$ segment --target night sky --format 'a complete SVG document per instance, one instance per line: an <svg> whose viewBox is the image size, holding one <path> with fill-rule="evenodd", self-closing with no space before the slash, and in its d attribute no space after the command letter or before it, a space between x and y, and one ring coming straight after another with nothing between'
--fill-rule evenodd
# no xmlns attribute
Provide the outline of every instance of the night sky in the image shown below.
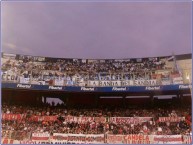
<svg viewBox="0 0 193 145"><path fill-rule="evenodd" d="M191 31L192 19L191 2L3 2L2 7L2 52L42 56L46 56L68 58L117 58L135 58L157 56L171 55L172 53L179 54L191 53Z"/></svg>

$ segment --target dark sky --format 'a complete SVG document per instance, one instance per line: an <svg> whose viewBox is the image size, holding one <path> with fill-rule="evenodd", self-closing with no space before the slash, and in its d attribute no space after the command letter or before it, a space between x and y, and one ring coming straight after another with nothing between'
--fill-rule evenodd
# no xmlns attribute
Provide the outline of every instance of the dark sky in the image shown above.
<svg viewBox="0 0 193 145"><path fill-rule="evenodd" d="M2 5L2 52L25 54L39 56L46 56L68 58L135 58L157 56L171 55L173 53L178 54L191 53L191 16L191 2L4 2Z"/></svg>

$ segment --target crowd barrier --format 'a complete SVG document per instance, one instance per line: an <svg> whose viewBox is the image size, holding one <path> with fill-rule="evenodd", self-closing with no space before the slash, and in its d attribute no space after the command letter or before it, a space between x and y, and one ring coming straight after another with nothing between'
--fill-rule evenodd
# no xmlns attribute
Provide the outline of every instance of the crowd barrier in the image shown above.
<svg viewBox="0 0 193 145"><path fill-rule="evenodd" d="M39 90L59 91L74 92L146 92L163 91L174 91L189 90L193 87L192 86L191 84L180 84L166 85L148 86L129 86L115 87L117 86L112 87L108 86L104 87L87 87L69 86L58 86L40 85L23 84L11 83L2 83L2 88L6 88L21 89Z"/></svg>
<svg viewBox="0 0 193 145"><path fill-rule="evenodd" d="M7 79L5 75L3 76L2 77L2 82L5 83L16 83L20 84L37 85L42 85L61 86L81 86L98 87L117 86L117 87L128 86L149 86L164 85L183 84L184 84L183 79L182 77L178 76L169 78L157 79L144 79L146 78L127 80L129 79L119 80L96 80L98 81L90 80L79 81L75 80L66 80L62 78L50 78L50 81L43 81L33 80L33 78L26 78L20 77L20 79L14 79L12 76L12 79ZM49 82L52 81L52 83Z"/></svg>
<svg viewBox="0 0 193 145"><path fill-rule="evenodd" d="M52 137L47 133L33 133L32 136L31 140L16 140L4 138L3 137L1 143L4 144L192 144L192 136L190 135L147 135L137 134L121 135L101 134L70 134L54 133Z"/></svg>
<svg viewBox="0 0 193 145"><path fill-rule="evenodd" d="M88 122L92 122L92 121L104 123L107 122L111 122L117 124L121 124L125 123L130 124L138 124L143 122L147 122L153 119L155 120L155 118L149 117L86 117L68 116L61 116L64 117L65 121L70 122L84 123ZM28 115L18 114L10 114L2 113L1 118L4 120L18 120L18 121L23 119L24 118L28 119L30 121L40 122L41 121L56 121L58 120L58 116L44 116L32 115L29 117L26 116ZM183 115L183 117L175 116L177 117L159 117L157 121L162 122L175 122L186 121L186 119Z"/></svg>

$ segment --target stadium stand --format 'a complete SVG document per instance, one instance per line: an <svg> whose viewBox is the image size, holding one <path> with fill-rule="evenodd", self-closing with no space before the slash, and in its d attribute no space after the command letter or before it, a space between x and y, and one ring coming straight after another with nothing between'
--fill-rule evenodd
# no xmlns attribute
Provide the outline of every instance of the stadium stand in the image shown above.
<svg viewBox="0 0 193 145"><path fill-rule="evenodd" d="M110 60L69 59L41 57L2 53L2 60L2 127L1 134L2 138L1 143L6 144L75 144L83 143L86 144L169 144L192 144L191 88L191 60L191 55L167 56L162 57ZM62 104L49 103L45 101L49 97L61 98ZM101 92L96 89L104 88L113 87L110 92ZM128 88L134 87L134 92L130 92L126 90L120 90L125 87ZM80 86L81 89L77 92L72 89ZM151 86L145 90L137 88ZM65 91L65 87L70 87L71 91ZM156 92L152 86L160 88ZM164 97L172 97L165 101ZM164 86L170 89L165 91ZM50 90L43 87L54 88ZM38 86L38 90L33 89ZM113 92L112 89L118 89Z"/></svg>
<svg viewBox="0 0 193 145"><path fill-rule="evenodd" d="M114 60L102 60L64 59L53 58L16 55L5 54L3 54L2 59L2 81L9 82L17 82L31 84L39 84L44 85L49 84L49 85L72 86L93 86L93 81L105 81L140 80L156 80L156 85L166 84L170 84L174 83L178 81L184 81L180 78L182 74L175 63L171 64L169 61L173 60L173 63L176 59L174 56L162 57L134 59ZM100 87L100 83L96 85Z"/></svg>

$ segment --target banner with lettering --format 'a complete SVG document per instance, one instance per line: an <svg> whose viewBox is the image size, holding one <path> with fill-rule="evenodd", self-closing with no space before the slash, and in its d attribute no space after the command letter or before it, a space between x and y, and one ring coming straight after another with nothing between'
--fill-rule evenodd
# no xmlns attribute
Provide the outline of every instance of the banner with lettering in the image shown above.
<svg viewBox="0 0 193 145"><path fill-rule="evenodd" d="M153 137L149 135L137 134L131 134L129 135L128 135L125 137L127 144L151 144L153 140Z"/></svg>
<svg viewBox="0 0 193 145"><path fill-rule="evenodd" d="M34 142L36 141L26 140L22 140L18 143L21 144L39 144Z"/></svg>
<svg viewBox="0 0 193 145"><path fill-rule="evenodd" d="M68 143L75 144L81 144L82 142L82 144L86 143L86 135L84 134L68 134Z"/></svg>
<svg viewBox="0 0 193 145"><path fill-rule="evenodd" d="M53 139L51 139L51 142L56 143L56 142L59 143L57 142L68 143L79 143L94 144L104 144L104 134L66 134L58 133L54 133L53 135Z"/></svg>
<svg viewBox="0 0 193 145"><path fill-rule="evenodd" d="M183 78L181 77L174 77L173 80L173 84L183 84Z"/></svg>
<svg viewBox="0 0 193 145"><path fill-rule="evenodd" d="M171 78L175 78L180 77L180 74L178 73L171 73L170 76Z"/></svg>
<svg viewBox="0 0 193 145"><path fill-rule="evenodd" d="M178 144L187 143L191 142L191 138L188 136L184 137L185 142L183 139L181 135L149 135L137 134L121 135L113 135L107 134L106 141L107 144Z"/></svg>
<svg viewBox="0 0 193 145"><path fill-rule="evenodd" d="M106 143L109 144L126 144L127 143L126 140L126 135L113 135L107 134L106 139Z"/></svg>
<svg viewBox="0 0 193 145"><path fill-rule="evenodd" d="M171 84L171 80L169 79L162 79L161 82L162 85L170 85Z"/></svg>
<svg viewBox="0 0 193 145"><path fill-rule="evenodd" d="M5 120L20 120L24 117L23 116L22 114L7 114L3 113L2 115L2 119Z"/></svg>
<svg viewBox="0 0 193 145"><path fill-rule="evenodd" d="M192 136L190 135L183 135L183 144L192 144Z"/></svg>
<svg viewBox="0 0 193 145"><path fill-rule="evenodd" d="M104 87L107 86L105 87L112 86L153 86L157 85L157 80L155 79L153 80L135 80L119 81L88 81L88 86L94 86L92 87L96 86L100 86Z"/></svg>
<svg viewBox="0 0 193 145"><path fill-rule="evenodd" d="M55 79L54 81L54 85L57 86L64 86L64 80L62 79Z"/></svg>
<svg viewBox="0 0 193 145"><path fill-rule="evenodd" d="M122 135L111 135L107 134L107 143L110 144L151 144L153 140L153 136L149 135L136 134Z"/></svg>
<svg viewBox="0 0 193 145"><path fill-rule="evenodd" d="M38 79L34 78L31 79L31 84L40 85L46 85L46 82L44 81L39 81ZM48 84L48 83L47 82L47 84Z"/></svg>
<svg viewBox="0 0 193 145"><path fill-rule="evenodd" d="M32 138L31 136L32 141L48 141L50 137L50 134L45 132L41 133L32 133Z"/></svg>
<svg viewBox="0 0 193 145"><path fill-rule="evenodd" d="M29 84L30 82L30 78L28 78L20 77L19 82L25 84Z"/></svg>
<svg viewBox="0 0 193 145"><path fill-rule="evenodd" d="M95 117L95 122L99 122L104 123L108 120L107 119L106 117Z"/></svg>
<svg viewBox="0 0 193 145"><path fill-rule="evenodd" d="M121 86L121 81L88 81L89 86Z"/></svg>
<svg viewBox="0 0 193 145"><path fill-rule="evenodd" d="M54 133L53 135L53 139L50 141L53 142L55 145L56 141L57 143L61 142L59 143L63 142L61 143L67 143L68 139L68 134L58 133Z"/></svg>
<svg viewBox="0 0 193 145"><path fill-rule="evenodd" d="M104 134L87 134L86 137L86 142L84 143L89 144L104 144Z"/></svg>
<svg viewBox="0 0 193 145"><path fill-rule="evenodd" d="M110 122L118 124L122 124L124 123L131 124L138 124L144 122L150 121L152 118L153 117L111 117L109 118L109 122Z"/></svg>
<svg viewBox="0 0 193 145"><path fill-rule="evenodd" d="M159 122L178 122L186 120L185 119L185 117L159 117Z"/></svg>
<svg viewBox="0 0 193 145"><path fill-rule="evenodd" d="M49 143L52 144L70 144L66 141L62 140L57 140L51 139ZM48 144L47 142L46 144ZM41 142L41 144L42 144L42 143Z"/></svg>
<svg viewBox="0 0 193 145"><path fill-rule="evenodd" d="M4 144L52 144L105 144L103 143L112 144L191 144L192 142L192 136L190 135L147 135L139 134L119 135L115 135L107 134L105 139L103 134L69 134L55 133L52 135L54 136L47 139L42 139L48 135L44 133L43 133L35 133L37 134L33 134L32 138L34 139L34 135L36 138L35 140L21 140L23 141L9 139L7 138L2 138L1 143Z"/></svg>
<svg viewBox="0 0 193 145"><path fill-rule="evenodd" d="M157 80L155 79L153 80L133 80L133 86L153 86L158 85L157 82Z"/></svg>
<svg viewBox="0 0 193 145"><path fill-rule="evenodd" d="M183 139L181 135L153 135L153 144L182 144L183 143Z"/></svg>
<svg viewBox="0 0 193 145"><path fill-rule="evenodd" d="M70 116L66 116L65 119L65 121L70 122L76 122L80 123L93 122L93 121L97 122L101 122L105 123L106 122L106 118L104 117L80 117Z"/></svg>
<svg viewBox="0 0 193 145"><path fill-rule="evenodd" d="M19 143L16 144L61 144L56 142L54 143L49 140L46 141L41 141L42 140L32 141L32 140L22 140L22 141L20 141ZM64 143L64 144L66 144ZM61 143L62 144L62 143Z"/></svg>
<svg viewBox="0 0 193 145"><path fill-rule="evenodd" d="M56 121L57 120L57 116L39 116L33 115L33 117L32 115L30 119L37 122L40 121Z"/></svg>
<svg viewBox="0 0 193 145"><path fill-rule="evenodd" d="M82 117L70 116L66 116L65 119L65 121L70 122L76 122L80 123L83 122L81 123L86 122L90 122L94 121L94 117Z"/></svg>

